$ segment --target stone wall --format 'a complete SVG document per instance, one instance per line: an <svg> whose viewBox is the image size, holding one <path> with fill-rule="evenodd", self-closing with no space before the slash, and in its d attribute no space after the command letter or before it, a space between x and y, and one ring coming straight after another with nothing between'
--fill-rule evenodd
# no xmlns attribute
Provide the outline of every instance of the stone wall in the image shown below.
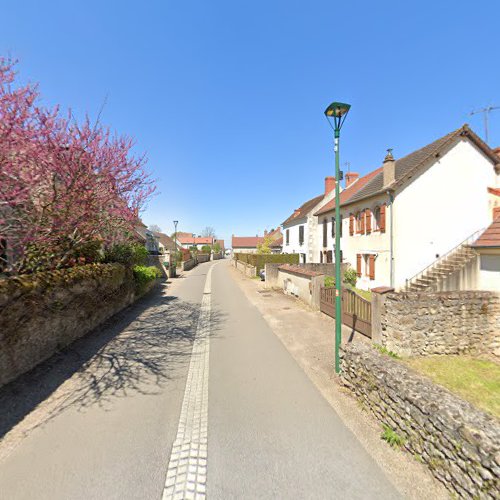
<svg viewBox="0 0 500 500"><path fill-rule="evenodd" d="M132 271L119 264L96 264L53 272L46 272L0 280L0 387L48 358L54 353L90 331L107 319L137 299L137 294ZM153 281L145 288L147 292L155 282Z"/></svg>
<svg viewBox="0 0 500 500"><path fill-rule="evenodd" d="M182 262L182 271L187 271L195 267L196 265L197 264L195 259L192 258Z"/></svg>
<svg viewBox="0 0 500 500"><path fill-rule="evenodd" d="M429 467L434 476L452 492L462 498L497 499L500 488L500 422L496 419L408 368L400 362L380 353L370 345L352 343L342 352L342 381L355 395L360 402L382 423L405 439L404 447Z"/></svg>
<svg viewBox="0 0 500 500"><path fill-rule="evenodd" d="M493 292L473 291L457 291L453 292L412 292L388 293L377 303L380 310L373 318L380 318L380 343L392 351L403 356L419 356L449 354L483 354L496 357L500 356L500 295Z"/></svg>
<svg viewBox="0 0 500 500"><path fill-rule="evenodd" d="M162 276L166 279L168 279L169 275L168 276L168 271L165 265L165 256L163 255L148 255L147 261L147 265L156 267L161 272Z"/></svg>
<svg viewBox="0 0 500 500"><path fill-rule="evenodd" d="M283 264L279 263L265 263L265 288L273 288L278 286L278 274L279 267Z"/></svg>
<svg viewBox="0 0 500 500"><path fill-rule="evenodd" d="M198 253L197 255L197 259L198 263L202 263L210 261L211 255L207 253Z"/></svg>
<svg viewBox="0 0 500 500"><path fill-rule="evenodd" d="M247 276L250 277L256 277L257 275L257 269L256 267L239 260L233 259L232 261L232 265L237 269Z"/></svg>

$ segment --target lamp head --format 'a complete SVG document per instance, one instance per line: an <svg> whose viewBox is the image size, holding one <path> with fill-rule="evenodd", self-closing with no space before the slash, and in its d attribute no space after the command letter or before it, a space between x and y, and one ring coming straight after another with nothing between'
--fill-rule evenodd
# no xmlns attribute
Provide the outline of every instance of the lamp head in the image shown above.
<svg viewBox="0 0 500 500"><path fill-rule="evenodd" d="M335 130L340 130L350 109L350 105L346 103L336 102L332 102L326 109L324 113L326 117L329 121L333 120Z"/></svg>

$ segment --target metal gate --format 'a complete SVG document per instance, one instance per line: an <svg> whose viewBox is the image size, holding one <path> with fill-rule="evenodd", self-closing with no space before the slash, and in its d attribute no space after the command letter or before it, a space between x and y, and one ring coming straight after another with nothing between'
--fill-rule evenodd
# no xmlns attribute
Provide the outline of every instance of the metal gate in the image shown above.
<svg viewBox="0 0 500 500"><path fill-rule="evenodd" d="M342 289L342 323L371 338L372 330L371 326L372 320L372 312L371 301L365 299L357 294L353 291L348 289ZM335 317L335 287L321 287L320 296L320 310L331 317Z"/></svg>

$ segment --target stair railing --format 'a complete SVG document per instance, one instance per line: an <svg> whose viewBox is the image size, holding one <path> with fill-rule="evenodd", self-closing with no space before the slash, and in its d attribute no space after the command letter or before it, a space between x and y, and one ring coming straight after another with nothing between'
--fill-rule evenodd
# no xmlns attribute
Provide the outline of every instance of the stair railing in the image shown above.
<svg viewBox="0 0 500 500"><path fill-rule="evenodd" d="M484 228L474 232L463 241L453 248L446 253L442 255L421 271L412 277L406 280L405 291L409 291L411 284L415 283L417 279L423 278L426 272L432 268L443 262L455 252L461 248L472 243L474 241L484 232L486 228Z"/></svg>

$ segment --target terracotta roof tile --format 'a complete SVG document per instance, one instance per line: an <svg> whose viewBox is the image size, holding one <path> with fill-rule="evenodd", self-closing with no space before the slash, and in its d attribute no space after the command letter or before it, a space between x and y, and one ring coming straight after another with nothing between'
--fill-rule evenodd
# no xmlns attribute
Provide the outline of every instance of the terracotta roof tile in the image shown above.
<svg viewBox="0 0 500 500"><path fill-rule="evenodd" d="M306 217L309 212L324 198L324 193L306 202L283 222L282 225L286 225L294 221L294 220Z"/></svg>
<svg viewBox="0 0 500 500"><path fill-rule="evenodd" d="M206 244L210 245L214 242L212 237L203 237L183 236L178 236L177 238L180 243L183 244Z"/></svg>
<svg viewBox="0 0 500 500"><path fill-rule="evenodd" d="M359 191L369 182L377 175L382 171L382 166L361 178L345 189L341 192L340 197L340 203L341 205L349 201L350 198ZM328 212L335 208L335 197L326 204L317 212L314 215L318 216Z"/></svg>
<svg viewBox="0 0 500 500"><path fill-rule="evenodd" d="M497 217L492 223L482 234L471 246L476 247L485 248L483 247L496 248L500 248L500 217Z"/></svg>
<svg viewBox="0 0 500 500"><path fill-rule="evenodd" d="M239 248L243 247L256 248L258 244L263 242L263 237L256 236L254 237L243 237L233 236L232 239L232 248Z"/></svg>

